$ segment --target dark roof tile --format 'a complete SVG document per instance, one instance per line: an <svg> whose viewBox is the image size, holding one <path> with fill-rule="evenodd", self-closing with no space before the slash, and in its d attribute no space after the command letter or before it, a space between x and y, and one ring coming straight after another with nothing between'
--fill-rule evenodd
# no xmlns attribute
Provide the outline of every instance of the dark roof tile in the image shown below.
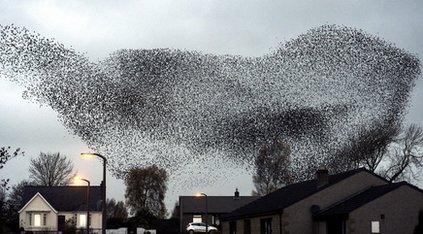
<svg viewBox="0 0 423 234"><path fill-rule="evenodd" d="M250 216L266 214L270 214L275 212L280 211L289 206L323 189L347 178L353 175L366 170L362 168L352 170L345 172L333 175L329 175L329 182L327 185L320 187L317 186L317 182L315 179L288 185L256 200L242 207L241 207L226 215L222 218L227 220Z"/></svg>
<svg viewBox="0 0 423 234"><path fill-rule="evenodd" d="M21 207L25 206L34 196L39 192L55 210L60 211L86 211L86 196L87 186L26 186L24 189L23 198ZM90 211L101 211L101 186L90 186Z"/></svg>

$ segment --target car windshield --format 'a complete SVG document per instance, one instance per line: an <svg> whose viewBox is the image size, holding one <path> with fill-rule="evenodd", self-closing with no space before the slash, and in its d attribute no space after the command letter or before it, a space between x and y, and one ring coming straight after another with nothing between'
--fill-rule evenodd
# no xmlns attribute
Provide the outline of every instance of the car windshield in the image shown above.
<svg viewBox="0 0 423 234"><path fill-rule="evenodd" d="M204 223L189 223L189 225L196 226L206 226L206 224ZM212 227L210 225L207 226Z"/></svg>

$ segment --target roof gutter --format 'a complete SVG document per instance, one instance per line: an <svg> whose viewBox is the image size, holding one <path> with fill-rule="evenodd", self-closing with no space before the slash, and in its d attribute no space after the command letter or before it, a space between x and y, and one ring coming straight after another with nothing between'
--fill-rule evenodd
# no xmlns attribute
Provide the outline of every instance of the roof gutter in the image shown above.
<svg viewBox="0 0 423 234"><path fill-rule="evenodd" d="M246 218L254 218L264 216L274 215L279 214L283 214L283 209L277 209L279 210L275 210L267 212L252 214L247 215L243 215L227 217L222 218L222 221L231 221Z"/></svg>

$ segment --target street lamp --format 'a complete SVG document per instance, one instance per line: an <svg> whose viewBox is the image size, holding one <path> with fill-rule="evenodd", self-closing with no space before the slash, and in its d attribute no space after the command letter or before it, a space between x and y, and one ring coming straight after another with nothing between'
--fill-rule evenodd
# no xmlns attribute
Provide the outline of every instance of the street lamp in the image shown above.
<svg viewBox="0 0 423 234"><path fill-rule="evenodd" d="M207 194L203 193L198 193L197 192L196 197L200 197L204 196L205 197L206 213L206 233L208 233L208 203Z"/></svg>
<svg viewBox="0 0 423 234"><path fill-rule="evenodd" d="M89 158L98 157L102 159L103 161L103 172L102 191L102 234L105 234L106 232L106 169L107 159L103 156L97 153L81 153L81 158Z"/></svg>
<svg viewBox="0 0 423 234"><path fill-rule="evenodd" d="M90 226L90 192L90 181L86 179L83 179L78 176L75 176L74 179L76 184L79 184L79 181L83 181L87 183L86 199L87 211L86 224L87 234L89 234Z"/></svg>

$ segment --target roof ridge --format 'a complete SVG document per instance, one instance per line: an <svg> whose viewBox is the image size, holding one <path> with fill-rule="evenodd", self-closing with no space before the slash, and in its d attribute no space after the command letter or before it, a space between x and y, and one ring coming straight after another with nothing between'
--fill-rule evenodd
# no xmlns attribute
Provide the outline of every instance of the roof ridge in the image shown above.
<svg viewBox="0 0 423 234"><path fill-rule="evenodd" d="M361 167L359 168L353 169L348 171L340 172L333 174L329 174L329 180L331 176L333 179L334 177L345 174L351 174L337 182L339 182L348 178L353 175L354 175L359 172L365 171L366 172L372 172L363 167ZM274 191L275 192L286 188L290 186L297 185L302 183L311 182L316 180L316 178L312 178L314 179L303 180L305 181L300 181L296 183L289 184ZM322 186L322 188L326 188L328 186ZM266 195L259 198L261 198L266 196L270 194L268 194ZM329 183L330 185L330 182Z"/></svg>

